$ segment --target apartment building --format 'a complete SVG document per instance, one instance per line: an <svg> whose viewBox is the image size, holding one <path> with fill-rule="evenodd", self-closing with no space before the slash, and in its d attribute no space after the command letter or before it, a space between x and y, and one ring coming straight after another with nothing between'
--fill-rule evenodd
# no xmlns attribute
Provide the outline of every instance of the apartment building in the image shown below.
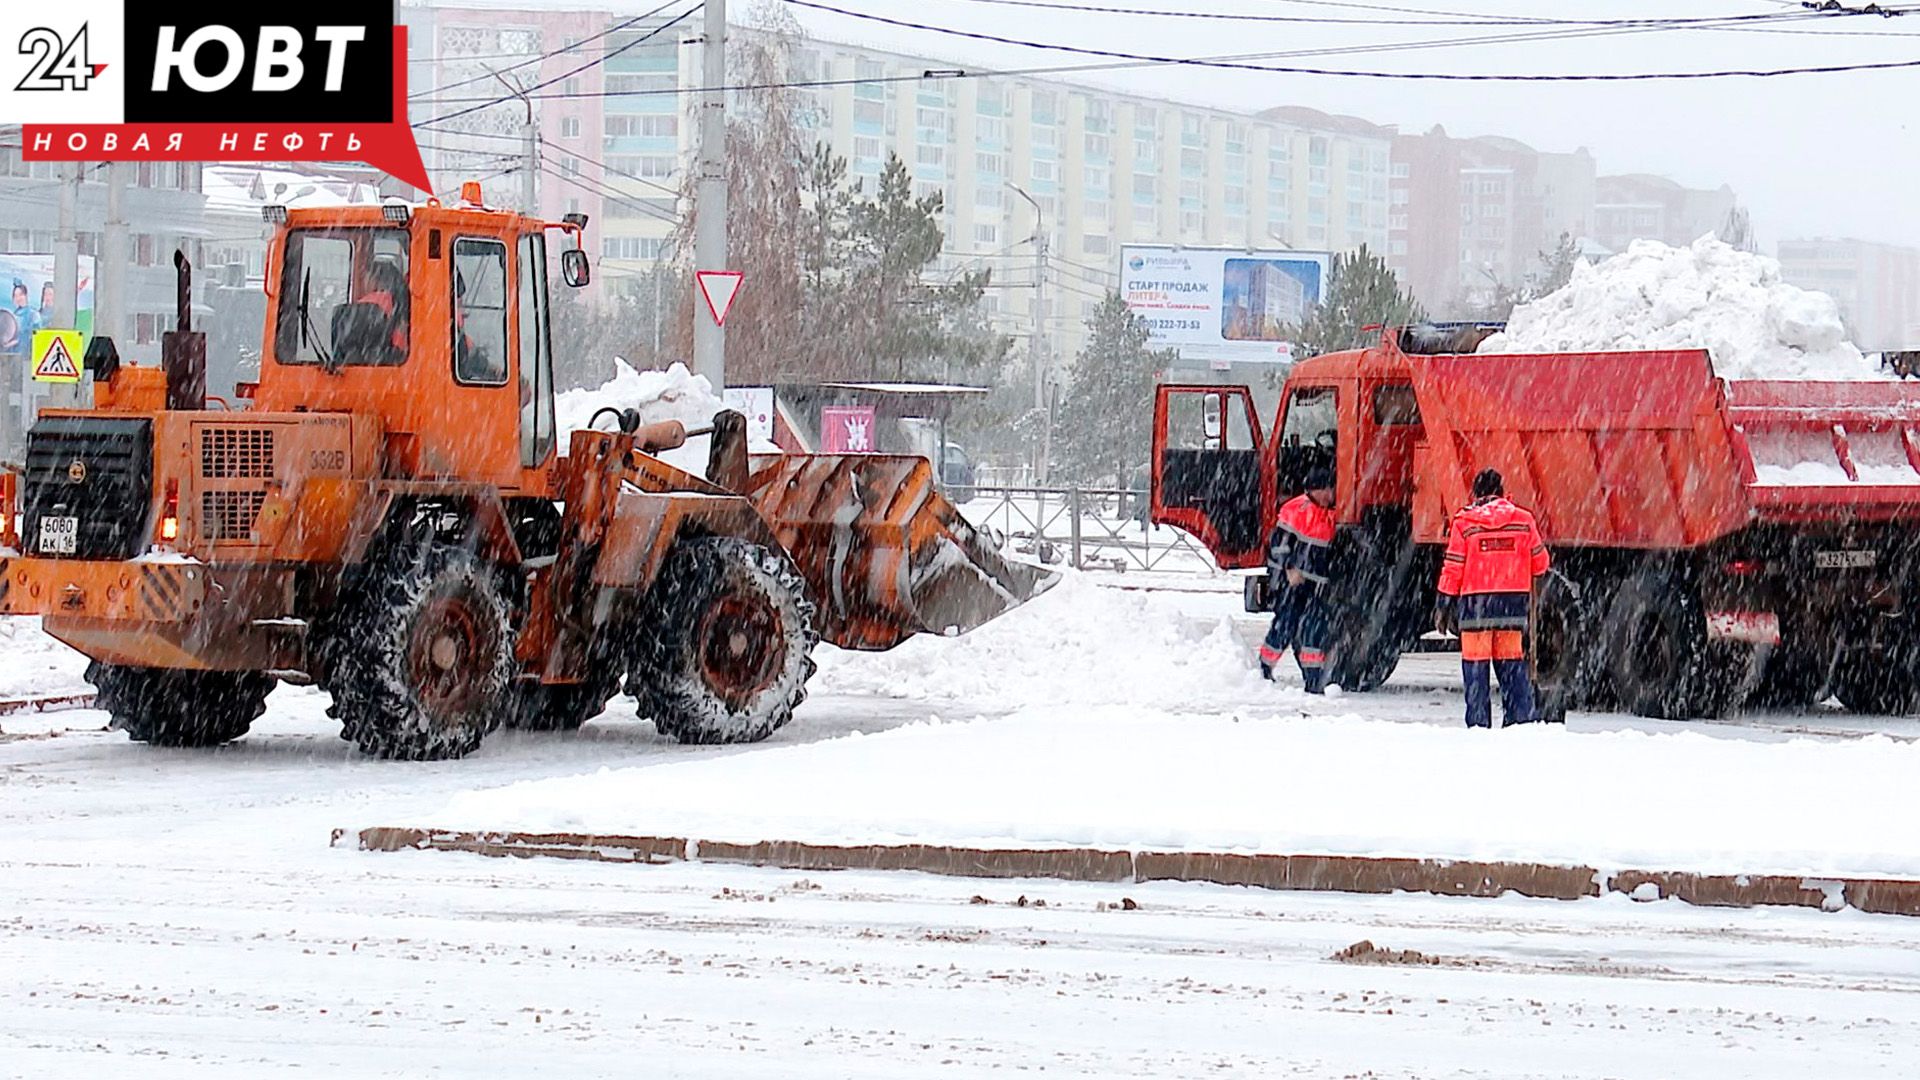
<svg viewBox="0 0 1920 1080"><path fill-rule="evenodd" d="M1596 176L1594 158L1583 148L1569 153L1541 152L1517 140L1494 136L1458 139L1437 126L1424 134L1393 138L1387 260L1401 280L1430 311L1445 315L1451 306L1503 289L1519 291L1539 269L1540 254L1552 250L1563 233L1580 240L1592 234Z"/></svg>
<svg viewBox="0 0 1920 1080"><path fill-rule="evenodd" d="M1852 239L1813 238L1780 241L1777 252L1785 281L1834 296L1855 342L1867 351L1920 349L1920 249Z"/></svg>
<svg viewBox="0 0 1920 1080"><path fill-rule="evenodd" d="M1723 185L1716 189L1691 189L1664 177L1642 174L1597 177L1595 184L1592 238L1613 250L1622 250L1635 239L1655 239L1674 246L1688 245L1703 235L1719 233L1727 224L1737 202L1731 187Z"/></svg>

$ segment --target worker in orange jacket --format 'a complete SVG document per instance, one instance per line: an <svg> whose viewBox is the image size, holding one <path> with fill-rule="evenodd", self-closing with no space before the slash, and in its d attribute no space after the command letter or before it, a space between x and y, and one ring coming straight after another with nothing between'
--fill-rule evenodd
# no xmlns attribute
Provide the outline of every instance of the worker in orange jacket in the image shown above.
<svg viewBox="0 0 1920 1080"><path fill-rule="evenodd" d="M1269 539L1267 566L1275 598L1274 617L1258 654L1262 675L1271 681L1274 668L1287 648L1292 647L1307 693L1324 694L1328 618L1320 590L1327 582L1335 529L1332 509L1336 500L1333 472L1322 468L1307 473L1304 492L1282 505L1278 522Z"/></svg>
<svg viewBox="0 0 1920 1080"><path fill-rule="evenodd" d="M1435 623L1443 630L1457 628L1460 636L1467 726L1491 728L1489 667L1499 680L1505 727L1535 720L1533 695L1524 650L1533 580L1548 571L1551 559L1531 513L1505 499L1502 474L1489 467L1476 475L1472 486L1473 502L1453 516L1439 578L1440 608Z"/></svg>

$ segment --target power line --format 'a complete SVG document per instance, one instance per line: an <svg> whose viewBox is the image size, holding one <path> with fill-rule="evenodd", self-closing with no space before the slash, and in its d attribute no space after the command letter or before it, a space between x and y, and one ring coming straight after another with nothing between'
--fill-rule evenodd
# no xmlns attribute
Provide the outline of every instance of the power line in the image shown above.
<svg viewBox="0 0 1920 1080"><path fill-rule="evenodd" d="M1808 12L1800 10L1754 13L1742 15L1631 19L1582 19L1512 16L1479 16L1461 13L1454 17L1379 19L1124 7L1069 3L1058 0L963 0L968 3L1085 13L1216 21L1293 24L1387 26L1672 26L1789 20L1807 17ZM1846 14L1880 14L1884 12L1850 12ZM1902 14L1898 10L1886 14Z"/></svg>
<svg viewBox="0 0 1920 1080"><path fill-rule="evenodd" d="M644 215L675 225L681 224L678 216L661 210L637 199L562 163L541 155L541 162L554 168L542 170L603 199L619 203L630 207Z"/></svg>
<svg viewBox="0 0 1920 1080"><path fill-rule="evenodd" d="M612 174L661 191L678 199L683 194L680 190L657 182L651 179L633 174L617 168L572 149L560 146L542 138L541 143L556 150L584 161Z"/></svg>
<svg viewBox="0 0 1920 1080"><path fill-rule="evenodd" d="M480 75L411 95L409 100L436 95L442 91L489 80L527 66L540 63L559 55L575 51L580 45L605 38L656 15L678 0L669 0L647 13L627 19L589 37L561 48L526 59L495 72L490 69L488 75ZM477 57L442 57L440 62L455 61L473 61L485 58Z"/></svg>
<svg viewBox="0 0 1920 1080"><path fill-rule="evenodd" d="M413 125L419 127L442 123L502 103L526 99L535 91L546 88L587 70L605 63L620 54L637 47L683 21L700 8L700 4L696 4L625 45L608 51L596 58L543 81L524 88L521 92L505 95L486 104L478 104Z"/></svg>
<svg viewBox="0 0 1920 1080"><path fill-rule="evenodd" d="M1276 73L1391 80L1491 82L1610 82L1687 80L1740 77L1753 78L1911 68L1920 67L1920 60L1826 65L1765 69L1728 69L1707 71L1669 72L1517 74L1482 73L1392 72L1265 65L1238 61L1164 56L1033 41L916 22L849 10L810 0L785 0L792 5L908 29L920 30L1000 44L1143 63ZM1584 32L1565 36L1587 36Z"/></svg>

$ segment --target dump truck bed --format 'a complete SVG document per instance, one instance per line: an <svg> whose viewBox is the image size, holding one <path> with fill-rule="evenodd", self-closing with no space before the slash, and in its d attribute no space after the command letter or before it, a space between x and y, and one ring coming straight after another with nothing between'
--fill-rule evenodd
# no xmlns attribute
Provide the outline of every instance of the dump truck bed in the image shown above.
<svg viewBox="0 0 1920 1080"><path fill-rule="evenodd" d="M1408 359L1425 432L1416 452L1414 526L1418 540L1441 543L1449 513L1469 501L1470 477L1486 466L1502 470L1511 499L1534 510L1544 536L1553 545L1652 549L1697 547L1760 521L1920 519L1920 384L1904 382L1745 382L1718 379L1703 349L1636 352L1415 356Z"/></svg>

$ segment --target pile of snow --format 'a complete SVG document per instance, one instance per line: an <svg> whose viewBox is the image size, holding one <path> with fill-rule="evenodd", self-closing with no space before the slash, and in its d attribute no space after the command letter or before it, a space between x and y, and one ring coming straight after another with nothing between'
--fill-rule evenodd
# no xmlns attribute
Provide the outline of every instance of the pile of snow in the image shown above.
<svg viewBox="0 0 1920 1080"><path fill-rule="evenodd" d="M21 698L80 693L90 689L82 677L89 662L87 657L45 633L38 616L0 616L0 654L8 659L0 668L0 698Z"/></svg>
<svg viewBox="0 0 1920 1080"><path fill-rule="evenodd" d="M1185 614L1167 594L1102 588L1078 573L1070 572L1050 591L957 639L920 634L888 652L851 654L823 645L815 653L821 669L811 685L816 692L879 695L917 700L950 701L987 711L1010 711L1038 701L1068 701L1084 706L1127 705L1150 708L1228 707L1263 688L1251 655L1226 616L1209 621Z"/></svg>
<svg viewBox="0 0 1920 1080"><path fill-rule="evenodd" d="M1625 252L1593 265L1580 263L1565 287L1514 309L1505 331L1488 338L1478 349L1484 354L1687 348L1707 348L1717 374L1727 379L1794 379L1851 380L1888 378L1847 338L1838 308L1831 296L1785 284L1775 259L1739 251L1709 235L1682 249L1649 240L1634 241Z"/></svg>
<svg viewBox="0 0 1920 1080"><path fill-rule="evenodd" d="M823 742L538 781L464 794L415 823L443 828L675 836L734 842L782 839L831 844L918 843L1005 848L1096 848L1367 855L1534 861L1599 867L1825 875L1920 875L1920 828L1910 810L1910 779L1920 771L1920 744L1890 740L1753 742L1689 734L1581 733L1554 724L1482 732L1343 716L1250 716L1173 712L1117 705L1089 709L1055 704L993 720L921 724Z"/></svg>
<svg viewBox="0 0 1920 1080"><path fill-rule="evenodd" d="M691 428L708 426L714 415L727 407L706 377L691 373L684 364L675 362L665 371L637 369L622 357L615 357L615 375L596 389L572 389L556 395L556 416L563 453L572 431L588 428L596 411L605 407L639 410L642 424L674 419ZM696 435L682 448L657 455L685 471L703 475L707 464L708 438ZM749 447L753 453L779 453L777 445L756 442ZM616 425L611 417L602 417L599 428L612 431Z"/></svg>

